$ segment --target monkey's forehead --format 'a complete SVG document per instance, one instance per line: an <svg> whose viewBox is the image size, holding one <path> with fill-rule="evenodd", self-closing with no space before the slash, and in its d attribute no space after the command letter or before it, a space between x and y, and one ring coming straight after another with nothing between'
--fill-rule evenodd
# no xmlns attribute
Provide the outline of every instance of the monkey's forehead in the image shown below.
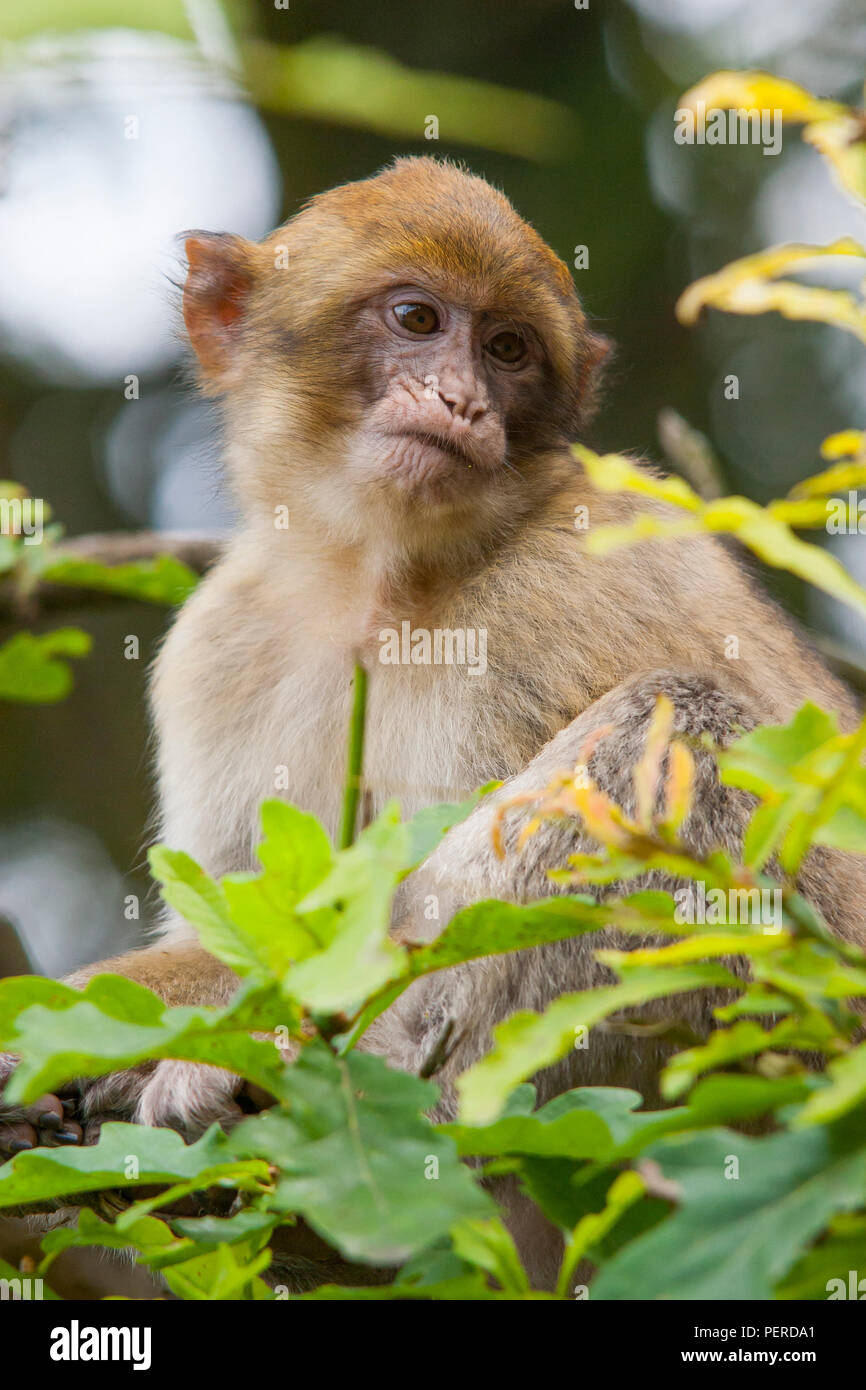
<svg viewBox="0 0 866 1390"><path fill-rule="evenodd" d="M568 269L539 235L490 184L452 165L425 158L401 160L374 178L343 186L314 198L294 219L269 237L266 245L288 244L291 271L315 293L300 296L299 304L317 303L322 310L374 291L392 277L396 282L416 279L446 298L470 308L532 323L547 341L555 358L572 358L576 331L583 327L584 317Z"/></svg>

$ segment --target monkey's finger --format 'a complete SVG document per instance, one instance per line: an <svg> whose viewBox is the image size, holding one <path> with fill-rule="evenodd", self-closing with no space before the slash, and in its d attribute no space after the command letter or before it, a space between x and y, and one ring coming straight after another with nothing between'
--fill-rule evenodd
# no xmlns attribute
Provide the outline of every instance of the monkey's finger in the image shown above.
<svg viewBox="0 0 866 1390"><path fill-rule="evenodd" d="M64 1120L63 1128L55 1130L51 1135L51 1139L55 1144L64 1146L71 1145L81 1145L83 1138L83 1131L81 1125L71 1120Z"/></svg>
<svg viewBox="0 0 866 1390"><path fill-rule="evenodd" d="M25 1109L25 1118L36 1128L50 1132L54 1132L62 1128L64 1124L64 1115L60 1101L54 1094L45 1094Z"/></svg>
<svg viewBox="0 0 866 1390"><path fill-rule="evenodd" d="M36 1128L25 1120L16 1122L0 1124L0 1154L4 1159L14 1156L18 1153L38 1146L39 1140Z"/></svg>

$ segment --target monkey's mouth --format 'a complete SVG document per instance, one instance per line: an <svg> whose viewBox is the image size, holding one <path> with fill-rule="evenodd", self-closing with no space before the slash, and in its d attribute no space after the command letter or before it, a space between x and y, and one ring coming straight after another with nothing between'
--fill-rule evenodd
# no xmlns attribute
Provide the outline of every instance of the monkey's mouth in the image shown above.
<svg viewBox="0 0 866 1390"><path fill-rule="evenodd" d="M409 427L386 432L387 447L380 455L380 467L399 490L427 503L436 501L444 503L466 498L469 492L474 495L478 487L490 474L492 466L476 444L475 448L443 431Z"/></svg>
<svg viewBox="0 0 866 1390"><path fill-rule="evenodd" d="M401 430L393 435L394 439L404 439L422 444L425 449L434 449L468 468L485 466L481 460L449 435L439 434L434 430Z"/></svg>
<svg viewBox="0 0 866 1390"><path fill-rule="evenodd" d="M453 439L445 435L430 431L420 430L401 431L402 437L417 440L427 447L435 448L451 458L468 466L472 466L477 462L468 451Z"/></svg>

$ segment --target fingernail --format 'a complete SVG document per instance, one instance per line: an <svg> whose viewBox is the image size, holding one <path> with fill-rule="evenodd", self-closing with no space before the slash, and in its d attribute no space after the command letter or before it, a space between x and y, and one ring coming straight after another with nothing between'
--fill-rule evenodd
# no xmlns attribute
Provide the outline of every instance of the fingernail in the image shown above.
<svg viewBox="0 0 866 1390"><path fill-rule="evenodd" d="M31 1141L23 1138L16 1138L9 1141L6 1146L9 1151L13 1154L32 1149L34 1146Z"/></svg>
<svg viewBox="0 0 866 1390"><path fill-rule="evenodd" d="M64 1118L53 1111L49 1110L40 1115L37 1121L40 1127L50 1131L58 1131L64 1123Z"/></svg>
<svg viewBox="0 0 866 1390"><path fill-rule="evenodd" d="M56 1131L55 1138L62 1144L77 1144L80 1140L81 1136L80 1131L63 1129Z"/></svg>

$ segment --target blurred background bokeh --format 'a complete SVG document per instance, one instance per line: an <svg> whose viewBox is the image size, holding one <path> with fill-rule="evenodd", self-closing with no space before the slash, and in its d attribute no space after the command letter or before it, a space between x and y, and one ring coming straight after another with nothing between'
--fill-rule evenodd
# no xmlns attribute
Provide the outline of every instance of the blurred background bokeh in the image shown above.
<svg viewBox="0 0 866 1390"><path fill-rule="evenodd" d="M817 325L713 314L694 332L677 326L672 305L688 281L769 242L866 235L862 216L833 185L819 156L792 131L777 158L756 147L675 146L672 117L678 94L715 68L761 67L843 101L859 99L866 67L866 6L854 0L592 0L587 10L568 0L446 0L411 6L404 1L254 0L2 0L0 33L0 473L47 500L70 533L150 527L208 531L232 526L232 508L221 484L218 417L186 385L177 310L177 232L194 227L261 236L319 189L370 174L397 153L420 152L457 157L499 184L569 264L585 245L589 264L573 272L586 307L619 346L592 441L598 448L640 451L662 461L657 412L671 406L714 441L728 488L765 501L816 468L822 438L863 418L866 357L853 339ZM138 940L151 910L143 856L152 797L144 690L148 663L170 617L166 609L125 602L97 603L87 597L64 617L94 634L93 655L76 664L74 694L60 705L0 706L0 917L16 927L21 945L6 930L0 967L57 973ZM829 606L790 587L783 597L803 617L865 649L864 634ZM726 400L722 381L731 372L740 377L740 400ZM844 558L862 571L859 537L848 537ZM128 635L140 638L139 660L123 655ZM124 398L129 376L139 380L139 399Z"/></svg>

